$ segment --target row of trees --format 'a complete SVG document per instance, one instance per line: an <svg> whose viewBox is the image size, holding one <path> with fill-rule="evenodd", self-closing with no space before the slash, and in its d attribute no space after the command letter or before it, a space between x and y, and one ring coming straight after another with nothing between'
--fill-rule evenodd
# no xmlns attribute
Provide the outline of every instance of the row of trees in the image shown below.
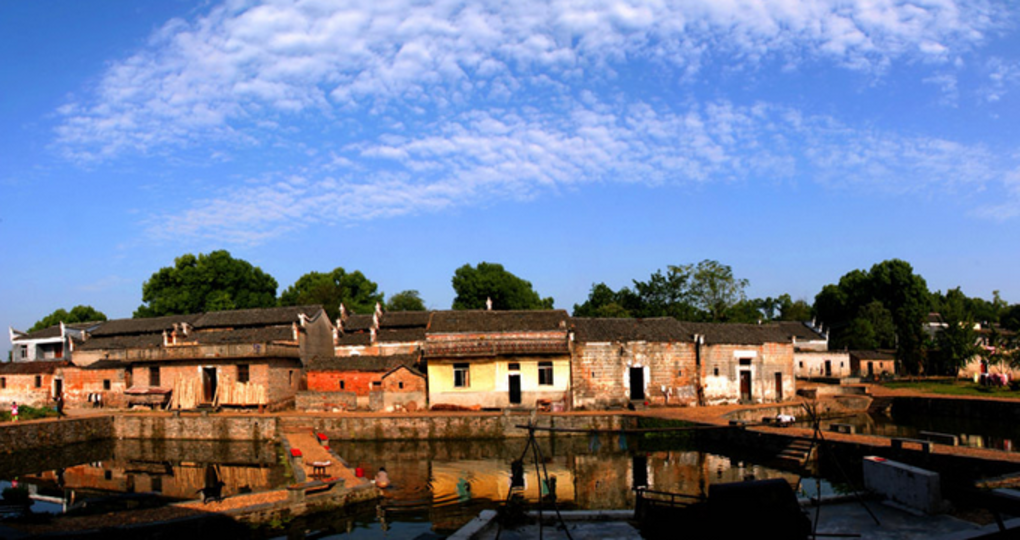
<svg viewBox="0 0 1020 540"><path fill-rule="evenodd" d="M713 260L667 267L616 291L604 283L593 284L585 302L574 306L573 315L581 317L672 317L686 321L755 323L764 321L817 319L830 333L830 347L836 349L896 348L903 367L913 373L954 373L961 363L980 353L991 353L976 346L975 322L992 323L997 354L1010 349L1005 332L999 332L995 324L1014 332L1020 330L1020 304L1009 305L996 293L992 301L966 297L959 288L933 293L907 262L894 259L875 264L870 270L852 270L833 284L825 285L811 304L783 294L775 298L747 298L748 280L736 277L729 266ZM277 281L263 270L222 250L200 255L185 254L175 259L174 265L157 270L143 285L143 304L133 313L136 318L236 309L313 304L323 305L331 318L337 318L341 302L354 313L370 313L379 302L389 311L426 310L424 302L416 290L394 293L387 302L378 285L359 272L338 267L329 272L308 272L277 296ZM493 309L551 309L554 299L541 296L529 282L507 271L502 265L484 262L457 268L451 281L456 294L452 309L484 309L491 299ZM106 320L105 315L88 306L77 306L69 311L60 309L37 322L32 331L63 322ZM925 330L925 320L932 310L941 314L944 327L933 339Z"/></svg>

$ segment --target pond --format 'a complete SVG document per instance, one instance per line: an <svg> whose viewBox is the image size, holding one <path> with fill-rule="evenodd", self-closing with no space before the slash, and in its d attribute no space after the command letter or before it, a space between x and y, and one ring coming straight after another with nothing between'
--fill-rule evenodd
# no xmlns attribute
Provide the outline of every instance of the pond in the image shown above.
<svg viewBox="0 0 1020 540"><path fill-rule="evenodd" d="M918 438L921 431L937 432L958 436L960 446L1015 452L1020 451L1020 436L1015 426L996 418L953 417L932 415L897 413L894 408L893 415L864 413L822 422L822 429L827 432L831 423L842 423L854 425L858 434L892 437ZM810 426L805 422L804 427Z"/></svg>
<svg viewBox="0 0 1020 540"><path fill-rule="evenodd" d="M299 530L320 538L429 538L450 534L478 515L481 510L498 508L512 488L531 504L541 499L562 509L633 509L635 486L694 495L707 495L709 485L750 479L786 478L795 483L798 476L755 462L738 452L700 451L693 442L604 435L538 440L546 476L536 477L534 452L529 452L520 467L514 465L527 445L525 440L331 442L334 450L353 467L361 467L369 477L380 467L386 468L393 483L380 503L349 512L338 512L305 517L254 533L262 537L285 537ZM163 501L201 498L201 490L213 477L224 483L223 495L271 489L288 483L275 446L244 443L210 443L186 441L110 441L97 450L96 445L80 448L87 460L17 475L18 485L30 489L37 512L59 512L81 508L86 503L122 494L121 500L132 501L126 494L143 494ZM6 488L14 478L8 469L0 468L1 485Z"/></svg>

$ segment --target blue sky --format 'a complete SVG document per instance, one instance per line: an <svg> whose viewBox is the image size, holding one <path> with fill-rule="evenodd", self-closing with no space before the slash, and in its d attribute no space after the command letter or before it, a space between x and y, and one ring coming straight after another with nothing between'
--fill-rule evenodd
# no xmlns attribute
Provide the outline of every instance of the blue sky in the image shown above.
<svg viewBox="0 0 1020 540"><path fill-rule="evenodd" d="M1020 261L1020 19L1013 3L945 0L601 2L426 2L392 1L155 2L54 0L6 2L0 12L0 237L6 255L0 277L0 319L20 329L58 308L88 303L112 317L128 317L141 302L141 283L180 254L226 249L271 273L284 289L309 270L360 269L387 293L417 288L431 308L450 307L452 271L465 263L500 262L566 309L583 300L594 281L621 287L669 265L718 259L750 282L749 295L808 298L846 272L894 257L909 261L935 291L961 286L966 294L1020 302L1016 270Z"/></svg>

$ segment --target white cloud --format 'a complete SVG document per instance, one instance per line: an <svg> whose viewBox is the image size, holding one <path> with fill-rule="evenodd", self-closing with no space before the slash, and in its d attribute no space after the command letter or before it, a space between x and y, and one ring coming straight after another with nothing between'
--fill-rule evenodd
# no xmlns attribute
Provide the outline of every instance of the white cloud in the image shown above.
<svg viewBox="0 0 1020 540"><path fill-rule="evenodd" d="M744 107L721 101L679 110L639 103L611 105L596 101L570 104L563 115L527 108L464 112L434 124L412 136L383 135L373 142L353 144L321 165L310 165L300 176L226 191L220 197L198 202L186 213L161 217L152 230L171 235L214 237L229 242L255 243L313 223L336 224L511 199L523 200L589 183L608 182L681 185L707 182L770 183L808 178L834 189L895 194L967 194L1001 182L1003 166L988 149L936 138L900 136L894 133L856 130L827 117L807 115L788 108L766 104ZM345 175L336 174L331 164L339 160L351 166Z"/></svg>
<svg viewBox="0 0 1020 540"><path fill-rule="evenodd" d="M907 3L891 0L810 0L802 2L752 0L664 2L654 0L530 1L348 1L269 0L258 5L243 0L231 0L193 21L173 20L155 34L146 48L111 66L102 77L93 96L59 109L63 120L57 131L58 146L71 160L97 160L126 153L153 152L162 147L253 137L249 122L274 122L291 115L363 111L378 112L395 103L414 108L442 108L479 99L504 103L523 89L573 82L589 85L614 78L614 70L634 59L652 62L688 80L707 64L754 66L765 58L792 65L811 60L862 70L882 70L897 58L941 62L968 50L999 22L1002 5L980 0Z"/></svg>

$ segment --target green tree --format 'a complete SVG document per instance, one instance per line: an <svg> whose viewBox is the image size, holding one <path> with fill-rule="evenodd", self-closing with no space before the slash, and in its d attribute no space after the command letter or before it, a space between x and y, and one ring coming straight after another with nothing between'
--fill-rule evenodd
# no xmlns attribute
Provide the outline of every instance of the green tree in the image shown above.
<svg viewBox="0 0 1020 540"><path fill-rule="evenodd" d="M693 267L685 266L686 271L690 276L690 297L694 306L704 312L710 321L727 321L727 313L730 308L740 302L746 300L745 289L749 283L747 279L738 279L734 277L731 267L712 260L703 260Z"/></svg>
<svg viewBox="0 0 1020 540"><path fill-rule="evenodd" d="M144 283L142 298L144 303L134 313L135 318L250 308L271 307L275 305L277 283L274 278L246 261L233 258L225 249L198 255L186 254L176 258L174 266L161 268Z"/></svg>
<svg viewBox="0 0 1020 540"><path fill-rule="evenodd" d="M426 311L426 307L417 290L405 290L392 295L385 305L387 311Z"/></svg>
<svg viewBox="0 0 1020 540"><path fill-rule="evenodd" d="M1004 328L1016 332L1020 331L1020 304L1015 304L1004 309L1000 318L1001 323Z"/></svg>
<svg viewBox="0 0 1020 540"><path fill-rule="evenodd" d="M862 312L862 308L876 301L890 313L894 328L898 358L908 372L920 372L925 355L925 335L923 325L931 305L931 297L924 279L913 273L912 267L902 260L892 259L874 265L869 272L854 270L843 276L837 284L826 285L815 298L814 309L818 320L831 330L830 347L838 349L868 340L884 341L881 328L876 328L875 323L881 321L875 308ZM862 313L868 314L865 318L871 325L872 337L858 334L868 330L868 326L861 321Z"/></svg>
<svg viewBox="0 0 1020 540"><path fill-rule="evenodd" d="M373 312L377 303L383 303L384 295L378 291L378 285L364 276L360 271L347 272L340 266L328 273L310 272L303 275L280 295L279 304L283 306L321 304L332 321L339 317L339 309L341 302L349 312L366 314Z"/></svg>
<svg viewBox="0 0 1020 540"><path fill-rule="evenodd" d="M977 344L977 333L974 329L974 321L972 313L968 310L968 298L957 288L948 291L944 297L939 309L942 319L946 326L939 331L935 338L937 349L930 356L930 371L937 374L950 375L956 375L965 364L982 351Z"/></svg>
<svg viewBox="0 0 1020 540"><path fill-rule="evenodd" d="M634 288L637 300L637 309L632 311L637 317L670 317L686 321L698 321L704 319L703 315L694 304L691 289L692 273L690 264L679 266L668 266L665 275L659 269L649 277L648 281L643 282L634 280Z"/></svg>
<svg viewBox="0 0 1020 540"><path fill-rule="evenodd" d="M501 264L482 262L475 267L466 264L456 270L451 282L456 294L452 307L457 310L474 309L485 309L487 299L491 299L493 309L504 310L523 310L552 309L554 301L551 297L543 298L534 290L530 282L520 278L506 270Z"/></svg>
<svg viewBox="0 0 1020 540"><path fill-rule="evenodd" d="M800 299L793 302L788 294L784 294L780 296L781 302L780 307L780 311L778 320L787 321L809 321L812 316L812 307L806 300Z"/></svg>
<svg viewBox="0 0 1020 540"><path fill-rule="evenodd" d="M32 332L53 326L63 322L67 324L88 322L107 321L106 315L90 306L80 305L76 305L69 311L62 309L58 309L35 323L28 331Z"/></svg>

